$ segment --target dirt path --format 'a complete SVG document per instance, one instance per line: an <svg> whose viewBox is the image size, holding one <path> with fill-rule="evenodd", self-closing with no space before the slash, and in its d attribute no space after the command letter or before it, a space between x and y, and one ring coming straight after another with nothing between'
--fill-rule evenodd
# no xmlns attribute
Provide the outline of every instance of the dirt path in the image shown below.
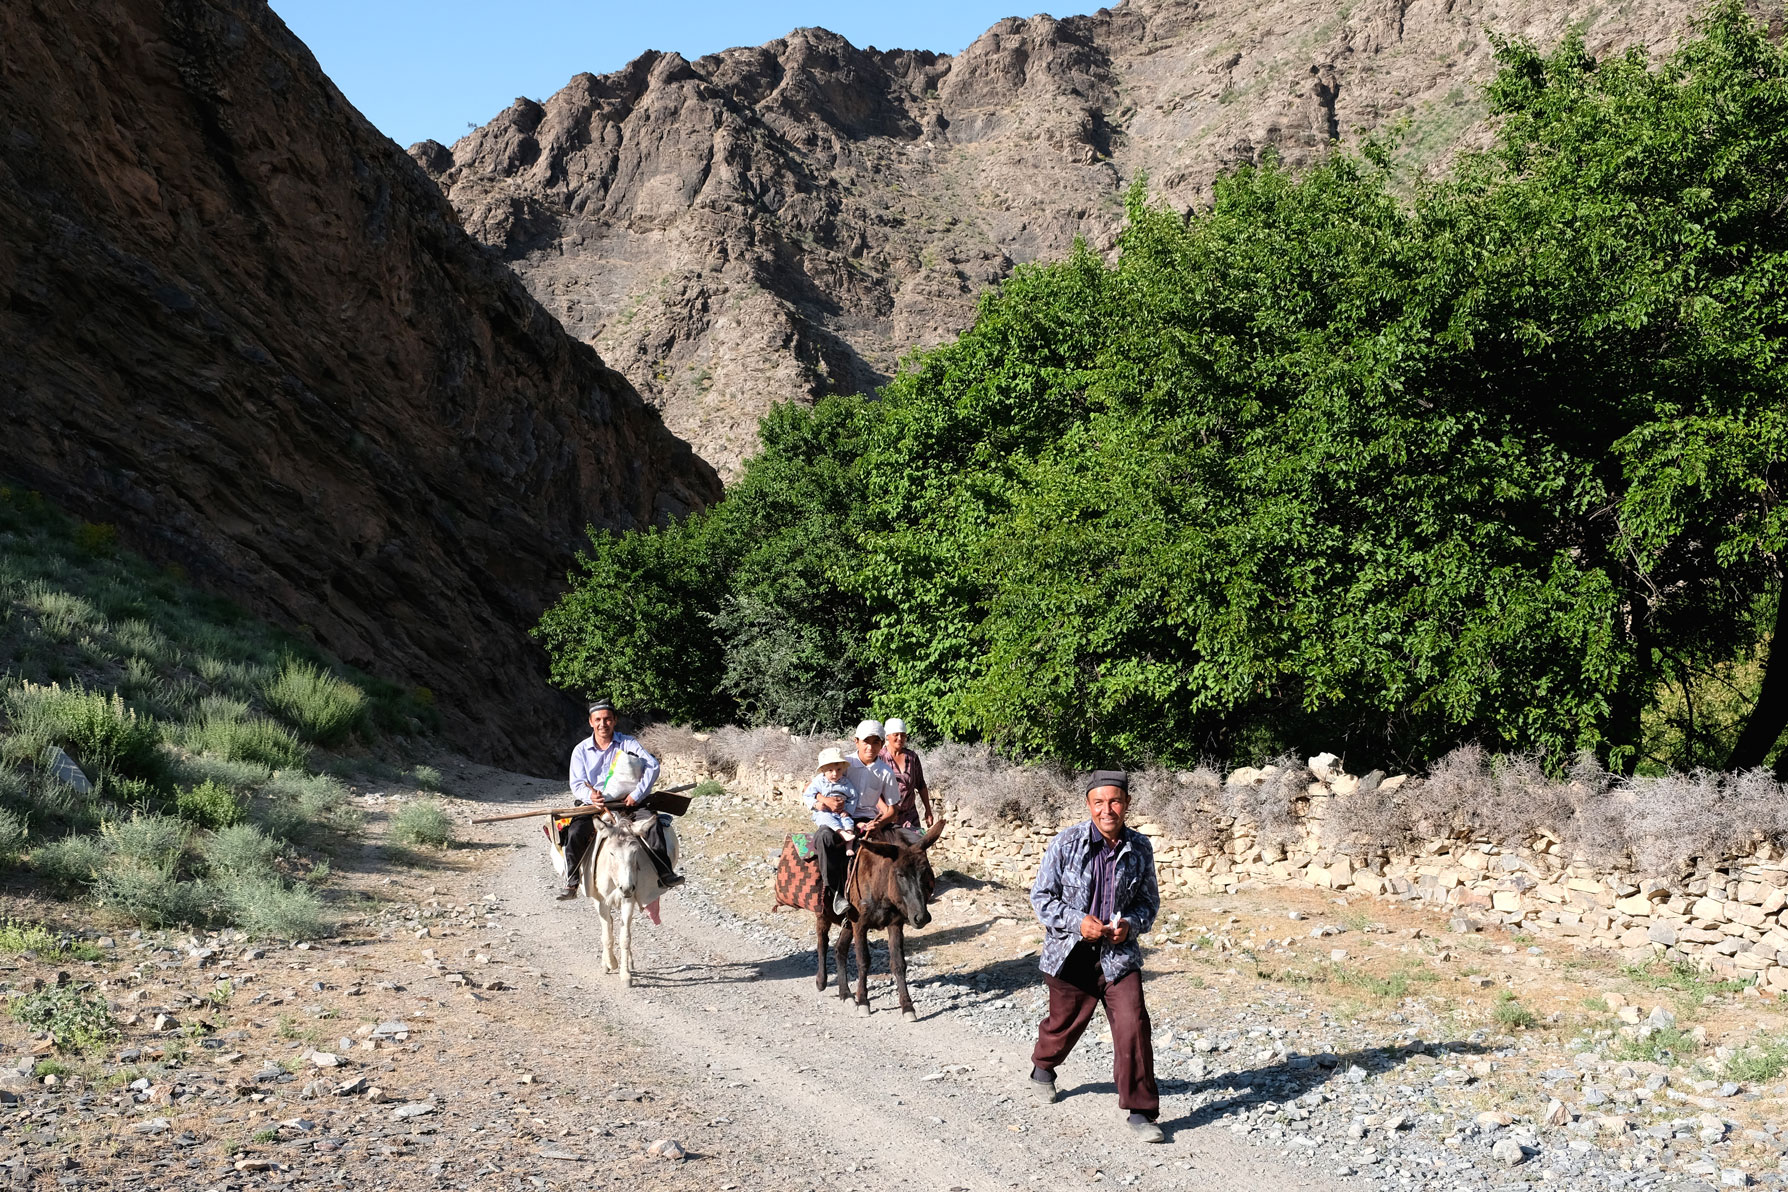
<svg viewBox="0 0 1788 1192"><path fill-rule="evenodd" d="M823 995L814 990L812 942L738 919L702 892L702 815L718 813L699 807L684 823L692 882L665 899L665 924L636 931L636 985L630 991L600 972L598 921L588 906L554 902L536 827L500 825L506 837L524 843L494 884L509 908L530 921L518 944L527 962L562 982L602 992L603 1014L635 1040L656 1034L666 1066L706 1091L713 1113L773 1135L787 1166L758 1173L767 1182L857 1188L991 1189L1081 1187L1096 1179L1145 1189L1233 1188L1244 1177L1284 1187L1334 1189L1360 1186L1288 1164L1233 1139L1207 1117L1192 1112L1178 1083L1163 1082L1166 1145L1143 1146L1129 1138L1111 1088L1108 1053L1076 1054L1061 1071L1062 1098L1055 1106L1035 1107L1023 1094L1029 1046L1012 1014L979 1030L988 1017L944 1009L929 986L914 988L921 1019L916 1025L901 1021L886 980L870 986L877 1013L862 1019L830 989ZM794 932L808 928L805 915L777 920ZM925 933L917 933L915 967L922 973Z"/></svg>
<svg viewBox="0 0 1788 1192"><path fill-rule="evenodd" d="M1063 1070L1064 1100L1043 1108L1025 1098L1026 1057L1043 1000L1022 876L981 873L946 856L932 925L913 936L909 964L920 1023L901 1021L879 956L869 1019L813 987L810 918L766 910L774 859L794 814L784 803L730 794L703 799L682 822L690 884L667 898L665 926L639 930L635 989L599 973L599 921L587 906L557 902L535 820L471 827L473 817L562 798L561 784L440 757L461 842L447 851L405 849L389 840L390 814L415 796L369 776L351 788L367 829L333 854L340 935L291 946L224 931L134 930L33 887L25 874L0 874L0 919L49 926L53 945L0 944L0 999L67 979L105 999L120 1031L107 1047L59 1053L48 1036L0 1015L0 1184L65 1189L430 1192L637 1185L659 1192L877 1192L882 1189L1227 1188L1244 1175L1292 1188L1401 1187L1416 1192L1484 1192L1538 1180L1586 1192L1650 1192L1700 1181L1788 1187L1787 1088L1775 1074L1729 1082L1714 1065L1741 1052L1760 1070L1787 1040L1772 1000L1689 972L1616 970L1610 959L1496 932L1439 935L1426 912L1283 886L1169 900L1146 953L1168 1145L1144 1148L1125 1135L1110 1084L1110 1048L1095 1027ZM1609 1008L1620 1003L1678 1016L1685 1056L1642 1057ZM658 1157L666 1138L682 1143L686 1159Z"/></svg>

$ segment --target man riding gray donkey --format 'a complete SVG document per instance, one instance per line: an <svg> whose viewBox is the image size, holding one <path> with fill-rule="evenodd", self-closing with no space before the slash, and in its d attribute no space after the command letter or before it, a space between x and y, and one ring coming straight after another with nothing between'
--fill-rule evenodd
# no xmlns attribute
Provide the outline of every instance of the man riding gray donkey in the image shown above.
<svg viewBox="0 0 1788 1192"><path fill-rule="evenodd" d="M662 833L656 813L642 806L649 799L661 765L634 737L617 731L617 716L610 701L600 699L588 706L591 736L578 744L570 761L570 788L574 804L600 804L621 757L636 759L641 772L637 785L626 797L626 807L616 812L617 816L631 812L632 822L651 825L640 835L657 872L660 887L668 889L684 882L666 857ZM564 829L562 839L566 863L567 885L559 900L576 899L581 875L580 864L595 832L590 816L572 818Z"/></svg>
<svg viewBox="0 0 1788 1192"><path fill-rule="evenodd" d="M1045 1104L1056 1100L1055 1072L1087 1029L1096 1008L1102 1004L1112 1033L1114 1083L1131 1132L1143 1142L1162 1142L1164 1134L1155 1121L1159 1111L1159 1093L1154 1071L1151 1025L1143 995L1139 936L1149 931L1160 909L1157 878L1150 840L1124 823L1130 803L1127 775L1120 771L1095 771L1084 782L1089 820L1062 831L1048 845L1031 893L1031 902L1046 935L1040 964L1048 991L1048 1011L1039 1026L1029 1087L1036 1100Z"/></svg>

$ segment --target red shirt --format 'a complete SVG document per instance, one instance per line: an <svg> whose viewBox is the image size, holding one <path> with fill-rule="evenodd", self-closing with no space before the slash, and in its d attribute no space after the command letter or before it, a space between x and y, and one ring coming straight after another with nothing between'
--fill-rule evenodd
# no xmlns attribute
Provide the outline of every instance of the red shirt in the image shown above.
<svg viewBox="0 0 1788 1192"><path fill-rule="evenodd" d="M929 794L919 755L911 749L903 747L896 753L885 746L880 756L894 769L900 789L900 802L896 809L900 819L904 821L914 809L916 797L919 793Z"/></svg>

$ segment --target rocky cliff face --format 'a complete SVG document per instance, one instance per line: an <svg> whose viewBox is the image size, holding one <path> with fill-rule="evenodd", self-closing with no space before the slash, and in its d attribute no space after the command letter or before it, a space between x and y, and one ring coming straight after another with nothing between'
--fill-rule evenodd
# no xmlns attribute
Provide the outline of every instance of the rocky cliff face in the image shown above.
<svg viewBox="0 0 1788 1192"><path fill-rule="evenodd" d="M0 7L0 381L0 469L93 520L117 524L127 540L286 624L305 627L329 650L373 672L430 686L461 746L499 760L544 760L564 748L564 713L524 632L558 589L585 525L643 526L715 499L719 481L590 348L566 335L501 262L468 237L430 179L342 99L304 47L259 0L95 0L77 5L22 0Z"/></svg>
<svg viewBox="0 0 1788 1192"><path fill-rule="evenodd" d="M1297 0L1131 0L1088 17L1002 20L959 56L857 48L823 29L800 30L767 45L688 61L673 53L648 53L612 76L580 75L543 104L524 99L450 148L426 141L410 152L441 184L473 233L510 260L544 304L635 381L675 430L726 471L753 449L756 421L772 402L869 389L891 375L901 354L949 338L969 324L977 295L1021 262L1063 255L1078 236L1107 249L1121 223L1123 189L1143 170L1155 195L1188 208L1205 199L1217 171L1273 150L1294 166L1395 122L1408 121L1401 154L1413 167L1432 167L1463 139L1482 135L1483 109L1472 86L1493 73L1492 31L1554 44L1571 21L1583 23L1591 50L1673 42L1695 7L1687 0L1646 0L1585 10L1553 0L1371 0L1339 8Z"/></svg>

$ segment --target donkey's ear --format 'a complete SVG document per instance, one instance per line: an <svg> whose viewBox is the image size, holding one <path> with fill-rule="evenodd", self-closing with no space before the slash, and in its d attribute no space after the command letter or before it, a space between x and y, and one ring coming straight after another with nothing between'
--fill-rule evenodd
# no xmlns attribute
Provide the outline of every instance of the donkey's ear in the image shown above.
<svg viewBox="0 0 1788 1192"><path fill-rule="evenodd" d="M941 836L946 822L941 818L936 819L923 838L922 847L929 850Z"/></svg>
<svg viewBox="0 0 1788 1192"><path fill-rule="evenodd" d="M876 842L864 841L859 844L860 849L891 860L899 858L899 850L897 846L883 842Z"/></svg>

